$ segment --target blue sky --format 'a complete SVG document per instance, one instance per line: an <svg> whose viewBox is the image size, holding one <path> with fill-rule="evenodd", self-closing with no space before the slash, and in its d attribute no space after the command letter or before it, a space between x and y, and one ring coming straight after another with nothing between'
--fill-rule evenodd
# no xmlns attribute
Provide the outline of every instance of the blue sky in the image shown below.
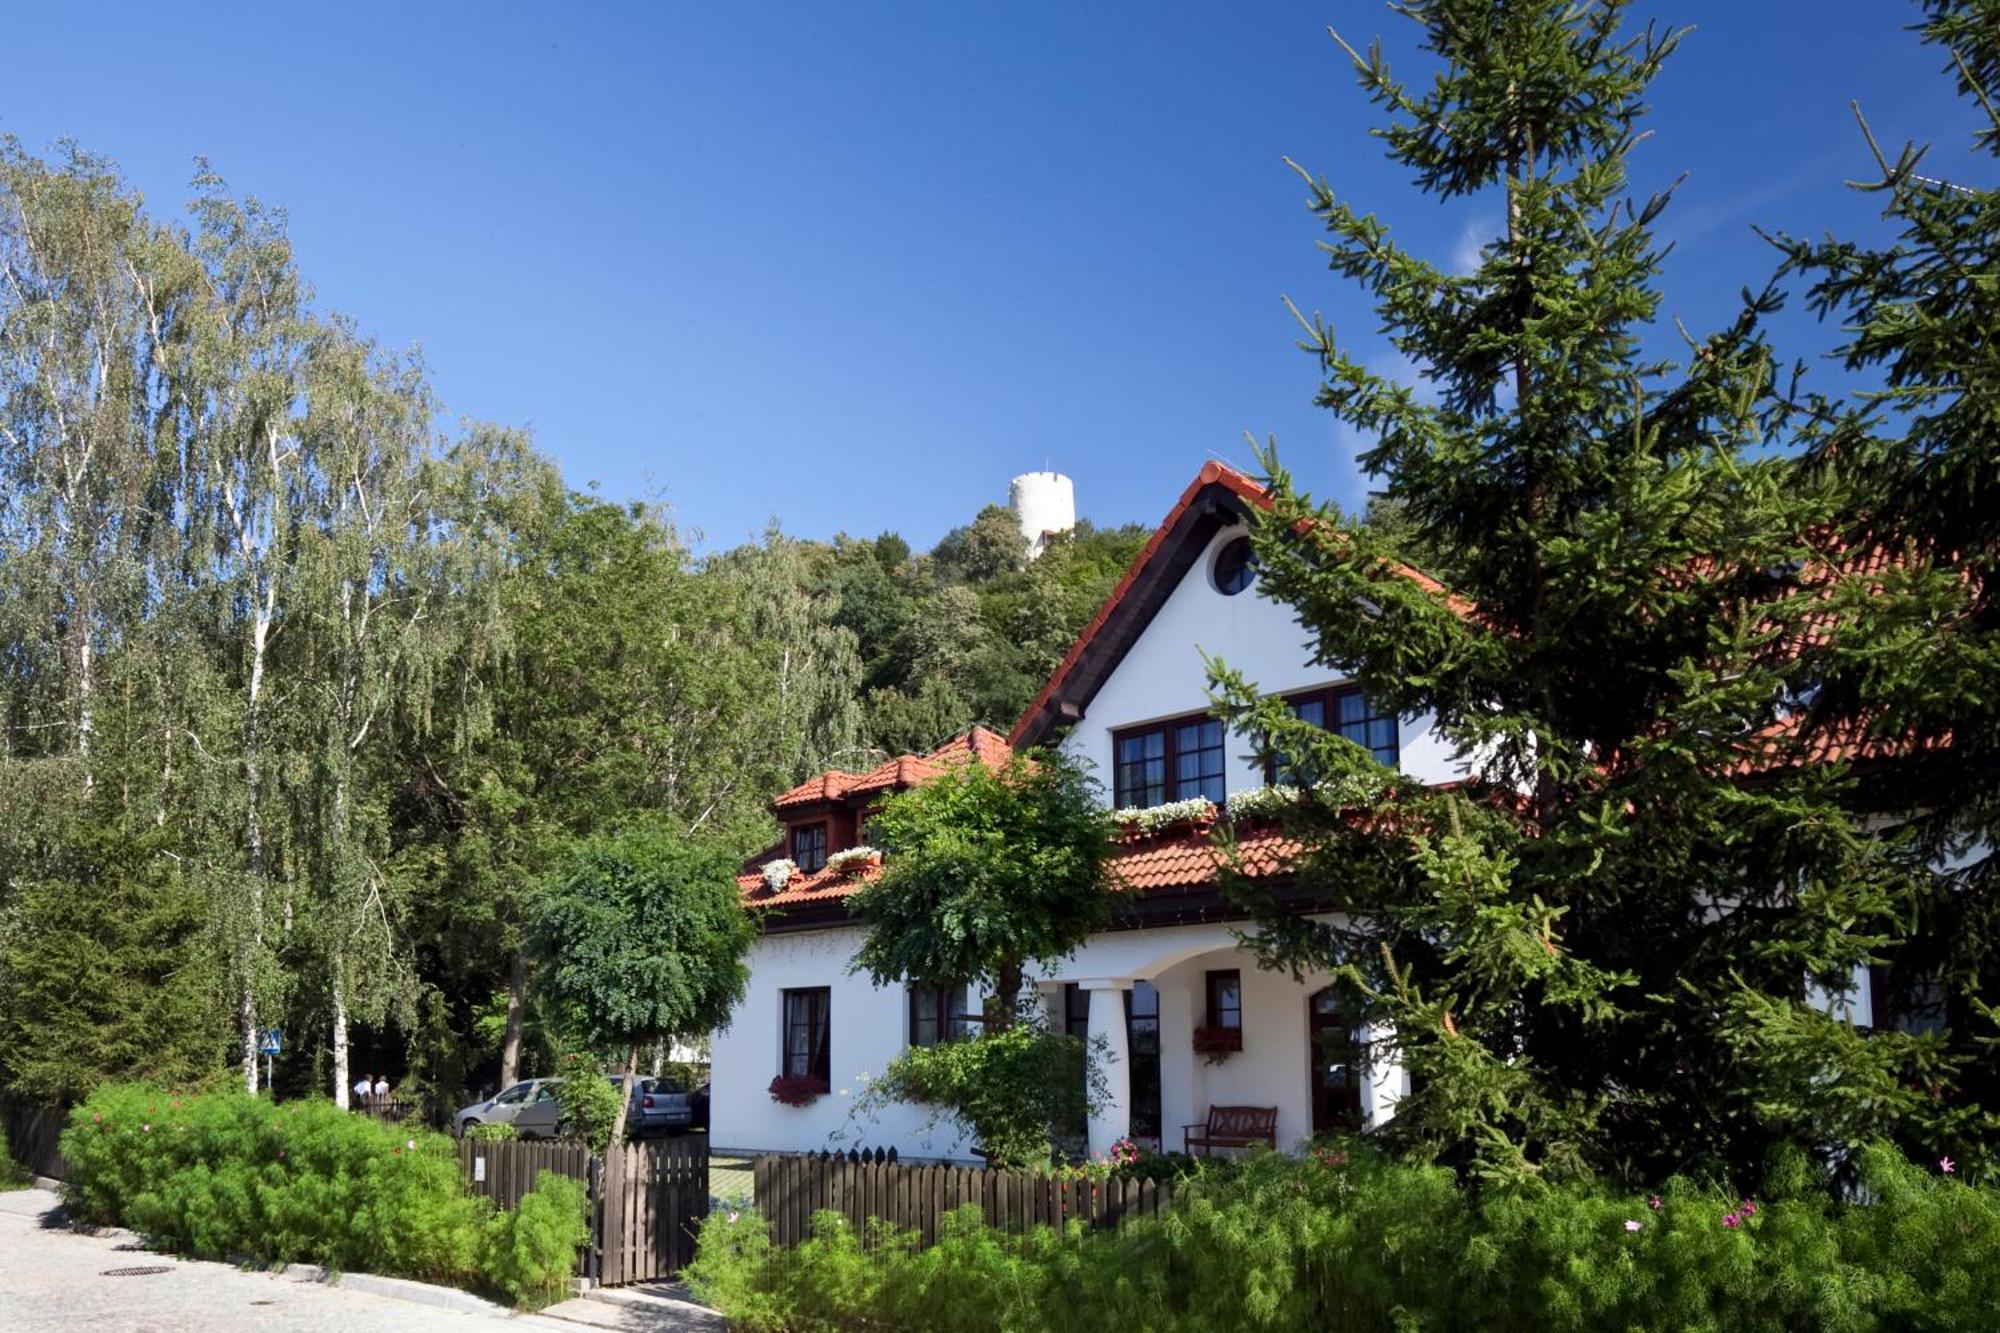
<svg viewBox="0 0 2000 1333"><path fill-rule="evenodd" d="M302 265L322 300L389 345L421 344L449 414L530 426L573 483L619 497L656 493L711 546L745 539L774 517L804 536L897 529L922 546L1004 493L1009 474L1049 465L1076 478L1080 511L1100 522L1155 521L1208 456L1248 464L1243 432L1274 436L1304 482L1350 505L1363 495L1350 440L1311 401L1317 379L1280 297L1325 314L1362 354L1394 364L1364 301L1324 270L1288 154L1391 223L1404 243L1446 262L1498 221L1497 203L1443 208L1416 194L1367 134L1376 121L1324 28L1410 50L1410 26L1375 2L748 4L274 4L49 4L12 17L0 126L36 149L65 134L119 161L156 211L177 212L199 153L237 189L287 207ZM1648 190L1691 173L1661 231L1674 240L1665 308L1695 329L1720 322L1774 262L1750 225L1867 234L1876 208L1842 187L1869 163L1846 103L1857 97L1884 141L1935 140L1938 172L1990 173L1965 153L1970 117L1906 25L1918 11L1903 0L1691 0L1642 10L1698 26L1657 85L1634 184ZM1827 341L1800 317L1780 330L1801 353Z"/></svg>

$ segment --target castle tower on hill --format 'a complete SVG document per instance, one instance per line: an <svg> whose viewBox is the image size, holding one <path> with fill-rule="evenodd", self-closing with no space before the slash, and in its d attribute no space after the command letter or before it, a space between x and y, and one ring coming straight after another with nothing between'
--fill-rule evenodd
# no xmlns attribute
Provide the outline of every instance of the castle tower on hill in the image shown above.
<svg viewBox="0 0 2000 1333"><path fill-rule="evenodd" d="M1010 481L1009 504L1029 545L1029 558L1033 559L1042 553L1050 537L1072 530L1076 523L1074 485L1070 477L1051 471L1037 471L1016 476Z"/></svg>

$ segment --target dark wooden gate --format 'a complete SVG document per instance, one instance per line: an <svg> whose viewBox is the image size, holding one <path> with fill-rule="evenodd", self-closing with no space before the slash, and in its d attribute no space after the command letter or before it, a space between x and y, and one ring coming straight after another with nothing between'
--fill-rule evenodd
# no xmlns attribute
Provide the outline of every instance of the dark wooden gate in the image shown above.
<svg viewBox="0 0 2000 1333"><path fill-rule="evenodd" d="M7 1150L18 1163L37 1176L62 1179L68 1174L59 1150L59 1139L67 1119L67 1110L57 1107L0 1100L0 1130L4 1130Z"/></svg>
<svg viewBox="0 0 2000 1333"><path fill-rule="evenodd" d="M536 1179L543 1171L553 1171L588 1185L590 1160L587 1149L580 1144L515 1141L482 1141L461 1139L457 1147L464 1179L472 1192L491 1199L497 1209L512 1209L534 1185Z"/></svg>
<svg viewBox="0 0 2000 1333"><path fill-rule="evenodd" d="M693 1257L698 1230L709 1208L708 1147L706 1135L697 1134L612 1148L606 1155L602 1175L600 1220L601 1256L598 1280L606 1286L671 1279Z"/></svg>

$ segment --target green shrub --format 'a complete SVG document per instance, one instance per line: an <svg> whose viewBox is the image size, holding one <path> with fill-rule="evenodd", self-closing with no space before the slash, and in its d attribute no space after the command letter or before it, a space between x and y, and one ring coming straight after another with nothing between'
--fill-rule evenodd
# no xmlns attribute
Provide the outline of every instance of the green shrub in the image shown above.
<svg viewBox="0 0 2000 1333"><path fill-rule="evenodd" d="M519 1138L518 1131L510 1122L486 1122L472 1125L463 1132L462 1139L475 1142L501 1142L514 1141Z"/></svg>
<svg viewBox="0 0 2000 1333"><path fill-rule="evenodd" d="M61 1191L72 1214L82 1221L130 1226L166 1248L206 1257L317 1263L339 1271L364 1271L496 1290L520 1301L550 1289L551 1254L568 1242L565 1270L576 1251L559 1219L571 1213L581 1226L578 1186L546 1175L515 1212L495 1217L489 1202L468 1192L453 1142L438 1133L392 1128L319 1099L277 1105L236 1091L181 1096L138 1084L102 1087L71 1113L61 1144L70 1169Z"/></svg>
<svg viewBox="0 0 2000 1333"><path fill-rule="evenodd" d="M136 1084L102 1087L72 1113L61 1144L71 1170L63 1192L73 1212L87 1221L127 1225L176 1250L215 1257L242 1254L268 1262L312 1261L330 1267L461 1283L474 1276L484 1204L464 1189L454 1145L440 1134L395 1129L316 1099L277 1106L236 1092L180 1096Z"/></svg>
<svg viewBox="0 0 2000 1333"><path fill-rule="evenodd" d="M0 1191L24 1188L30 1183L30 1175L26 1168L16 1162L11 1153L4 1126L0 1126Z"/></svg>
<svg viewBox="0 0 2000 1333"><path fill-rule="evenodd" d="M578 1250L589 1240L585 1190L579 1182L556 1173L542 1172L514 1210L500 1212L488 1221L483 1245L481 1269L489 1285L519 1307L532 1308L560 1299L575 1269Z"/></svg>
<svg viewBox="0 0 2000 1333"><path fill-rule="evenodd" d="M556 1086L555 1092L563 1114L561 1133L587 1145L591 1152L601 1155L609 1145L624 1112L624 1099L619 1088L603 1074L594 1060L572 1054L564 1058L565 1076Z"/></svg>
<svg viewBox="0 0 2000 1333"><path fill-rule="evenodd" d="M1052 1141L1083 1122L1090 1104L1101 1097L1103 1077L1082 1041L1051 1029L1039 1018L1026 1017L1000 1031L926 1047L913 1045L895 1057L856 1102L856 1114L866 1114L899 1101L925 1105L973 1136L990 1162L1020 1165L1047 1164Z"/></svg>
<svg viewBox="0 0 2000 1333"><path fill-rule="evenodd" d="M1766 1198L1746 1199L1695 1182L1672 1181L1655 1196L1634 1196L1579 1182L1515 1192L1470 1191L1447 1169L1391 1164L1351 1145L1299 1160L1262 1152L1232 1171L1184 1174L1168 1214L1112 1232L1034 1230L1024 1237L987 1228L972 1207L946 1218L934 1248L879 1224L865 1239L835 1213L818 1216L812 1238L790 1253L773 1248L765 1222L751 1214L711 1216L687 1278L698 1294L747 1329L1063 1330L1120 1326L1154 1330L1651 1330L1875 1330L1987 1328L2000 1304L2000 1193L1914 1167L1886 1148L1868 1151L1860 1164L1867 1203L1840 1203L1797 1154L1775 1161Z"/></svg>

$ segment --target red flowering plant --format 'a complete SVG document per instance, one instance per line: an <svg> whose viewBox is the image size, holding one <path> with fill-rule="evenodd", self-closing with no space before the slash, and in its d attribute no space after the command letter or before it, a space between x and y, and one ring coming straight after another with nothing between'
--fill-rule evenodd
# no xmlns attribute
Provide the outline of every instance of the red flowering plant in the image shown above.
<svg viewBox="0 0 2000 1333"><path fill-rule="evenodd" d="M1158 1151L1130 1137L1125 1137L1114 1142L1107 1151L1085 1159L1051 1166L1046 1173L1059 1178L1096 1181L1111 1180L1138 1180L1173 1181L1193 1173L1202 1165L1185 1153Z"/></svg>
<svg viewBox="0 0 2000 1333"><path fill-rule="evenodd" d="M811 1104L830 1090L826 1080L810 1075L781 1074L771 1079L769 1090L772 1101L796 1108L802 1108Z"/></svg>
<svg viewBox="0 0 2000 1333"><path fill-rule="evenodd" d="M1242 1032L1240 1027L1212 1026L1198 1026L1193 1029L1192 1038L1193 1049L1204 1056L1209 1064L1220 1064L1232 1054L1242 1050Z"/></svg>

